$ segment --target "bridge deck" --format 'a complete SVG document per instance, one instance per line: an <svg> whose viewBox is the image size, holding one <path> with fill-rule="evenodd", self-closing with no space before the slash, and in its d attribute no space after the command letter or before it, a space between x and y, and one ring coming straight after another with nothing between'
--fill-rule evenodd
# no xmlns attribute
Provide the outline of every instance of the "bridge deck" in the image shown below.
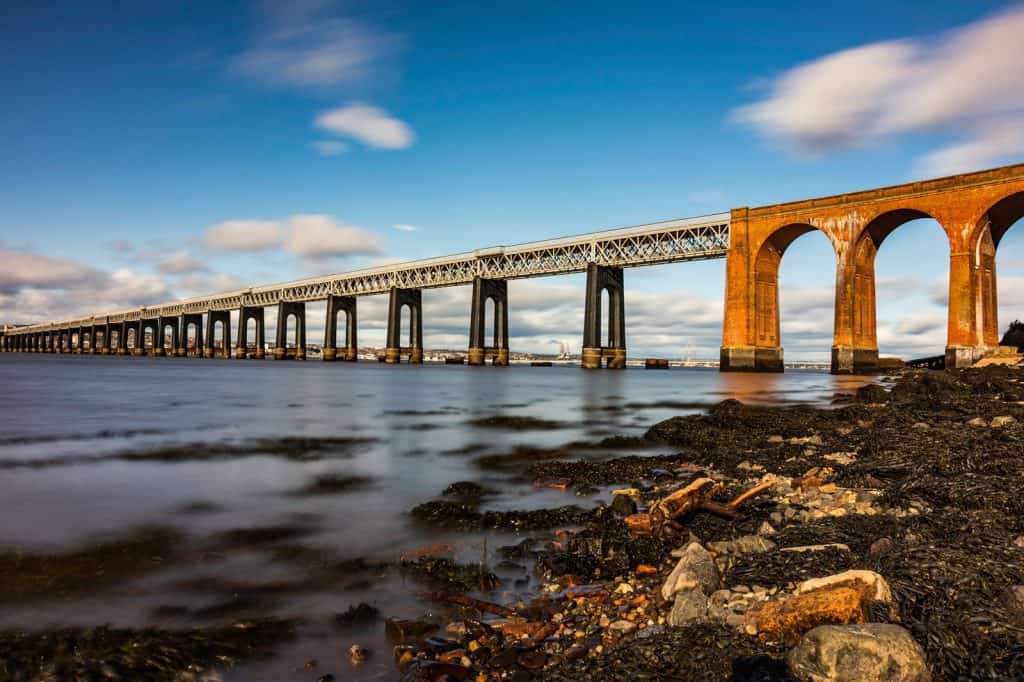
<svg viewBox="0 0 1024 682"><path fill-rule="evenodd" d="M130 310L102 313L90 317L19 327L18 333L42 332L51 330L219 310L231 310L246 306L270 306L282 301L306 302L326 299L328 295L360 296L385 293L392 288L433 288L469 284L476 276L498 279L512 279L581 272L592 262L607 266L630 267L694 260L725 258L729 245L729 212L699 217L681 219L589 233L570 237L482 249L448 256L408 262L193 298Z"/></svg>

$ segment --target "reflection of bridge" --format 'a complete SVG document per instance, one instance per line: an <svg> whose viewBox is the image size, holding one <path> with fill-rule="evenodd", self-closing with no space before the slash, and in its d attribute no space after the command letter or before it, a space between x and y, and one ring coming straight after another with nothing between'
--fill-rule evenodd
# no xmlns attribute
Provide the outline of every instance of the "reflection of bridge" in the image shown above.
<svg viewBox="0 0 1024 682"><path fill-rule="evenodd" d="M236 357L263 357L265 306L278 306L276 357L305 358L305 302L327 300L327 319L323 359L356 359L356 297L390 293L386 361L423 361L421 289L473 284L469 357L470 364L508 364L507 279L587 271L586 308L582 358L584 367L621 367L626 362L623 267L727 257L722 369L781 371L783 356L779 326L778 269L787 247L802 234L818 229L828 237L836 253L836 296L832 370L843 373L869 370L877 365L874 259L884 239L904 222L931 217L941 224L950 245L949 312L946 366L966 366L998 344L995 265L996 248L1008 228L1024 215L1024 164L941 179L772 206L734 209L731 213L654 224L474 252L244 290L84 318L4 329L2 350L198 356L213 357L217 345L228 354L232 311L239 311ZM485 322L489 300L493 306L493 343L487 344ZM337 324L341 311L347 319L343 345L338 345ZM402 311L408 309L408 346L402 346ZM287 327L294 317L293 349L288 348ZM249 337L249 322L254 321L255 338ZM602 315L604 293L610 309ZM146 335L155 341L147 348Z"/></svg>

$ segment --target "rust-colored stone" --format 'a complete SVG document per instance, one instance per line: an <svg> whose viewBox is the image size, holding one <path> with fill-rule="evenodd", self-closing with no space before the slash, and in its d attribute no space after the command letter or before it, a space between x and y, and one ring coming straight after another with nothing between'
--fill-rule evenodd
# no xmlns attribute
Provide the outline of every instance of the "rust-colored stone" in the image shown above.
<svg viewBox="0 0 1024 682"><path fill-rule="evenodd" d="M903 223L920 218L933 218L941 225L949 243L950 263L946 366L970 364L985 350L999 345L995 280L995 252L1002 235L1024 212L1024 163L1013 166L885 188L755 208L738 208L731 211L721 358L723 370L781 371L783 357L778 298L778 270L784 254L794 240L817 229L831 241L836 255L836 296L832 372L848 373L872 369L878 365L874 262L883 240Z"/></svg>
<svg viewBox="0 0 1024 682"><path fill-rule="evenodd" d="M647 513L638 513L625 517L623 520L631 534L635 536L649 535L652 533L651 516Z"/></svg>
<svg viewBox="0 0 1024 682"><path fill-rule="evenodd" d="M803 634L820 625L841 625L866 622L864 590L847 587L836 587L817 590L783 599L767 602L756 615L756 624L759 637L766 641L780 641L788 645L796 644Z"/></svg>

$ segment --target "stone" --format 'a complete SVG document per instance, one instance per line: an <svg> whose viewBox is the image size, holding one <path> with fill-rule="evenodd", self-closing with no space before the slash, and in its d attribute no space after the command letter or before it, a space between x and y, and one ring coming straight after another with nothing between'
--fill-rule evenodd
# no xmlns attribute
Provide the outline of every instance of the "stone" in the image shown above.
<svg viewBox="0 0 1024 682"><path fill-rule="evenodd" d="M740 554L759 553L769 551L775 548L775 543L759 535L745 535L730 541L721 541L708 543L708 547L713 551L719 554Z"/></svg>
<svg viewBox="0 0 1024 682"><path fill-rule="evenodd" d="M612 497L611 508L616 514L623 516L630 516L637 513L637 505L633 498L626 494L617 494Z"/></svg>
<svg viewBox="0 0 1024 682"><path fill-rule="evenodd" d="M824 577L807 580L799 584L794 593L798 595L808 593L818 590L843 586L861 590L866 600L893 604L893 597L890 587L883 577L874 571L855 569Z"/></svg>
<svg viewBox="0 0 1024 682"><path fill-rule="evenodd" d="M870 556L877 556L886 553L892 549L894 545L893 541L887 537L883 537L873 542L868 551Z"/></svg>
<svg viewBox="0 0 1024 682"><path fill-rule="evenodd" d="M931 426L924 422L918 422L913 424L911 428L919 430L926 430L931 428Z"/></svg>
<svg viewBox="0 0 1024 682"><path fill-rule="evenodd" d="M985 419L980 417L976 417L966 422L967 425L972 426L978 426L987 427L988 423Z"/></svg>
<svg viewBox="0 0 1024 682"><path fill-rule="evenodd" d="M1013 540L1013 544L1017 547L1024 548L1024 535L1020 535Z"/></svg>
<svg viewBox="0 0 1024 682"><path fill-rule="evenodd" d="M709 599L700 590L684 590L677 593L667 620L668 626L678 627L703 620L708 616Z"/></svg>
<svg viewBox="0 0 1024 682"><path fill-rule="evenodd" d="M611 623L608 627L608 631L620 636L631 634L637 629L637 624L627 620L619 620Z"/></svg>
<svg viewBox="0 0 1024 682"><path fill-rule="evenodd" d="M758 535L763 536L772 536L777 534L776 529L769 523L766 521L759 526L758 531Z"/></svg>
<svg viewBox="0 0 1024 682"><path fill-rule="evenodd" d="M1004 415L994 417L990 425L993 428L999 428L1016 423L1018 421L1012 416Z"/></svg>
<svg viewBox="0 0 1024 682"><path fill-rule="evenodd" d="M787 656L788 672L799 682L872 682L878 680L889 682L930 682L931 674L927 667L923 649L904 628L895 625L871 623L842 626L821 626L810 630Z"/></svg>
<svg viewBox="0 0 1024 682"><path fill-rule="evenodd" d="M844 625L864 622L866 618L863 593L859 590L849 587L830 587L765 603L756 615L756 626L759 637L764 641L782 642L788 645L795 644L807 632L821 625Z"/></svg>
<svg viewBox="0 0 1024 682"><path fill-rule="evenodd" d="M720 579L718 568L710 552L696 542L691 542L684 549L679 561L666 580L662 588L662 596L667 601L671 600L678 591L683 590L700 589L705 595L713 592L719 587Z"/></svg>
<svg viewBox="0 0 1024 682"><path fill-rule="evenodd" d="M359 664L369 659L370 651L358 644L352 644L348 651L348 658L352 664Z"/></svg>
<svg viewBox="0 0 1024 682"><path fill-rule="evenodd" d="M841 543L826 543L828 544L809 545L786 547L780 549L779 552L789 552L798 553L824 551L830 549L835 549L841 551L851 551L848 545Z"/></svg>

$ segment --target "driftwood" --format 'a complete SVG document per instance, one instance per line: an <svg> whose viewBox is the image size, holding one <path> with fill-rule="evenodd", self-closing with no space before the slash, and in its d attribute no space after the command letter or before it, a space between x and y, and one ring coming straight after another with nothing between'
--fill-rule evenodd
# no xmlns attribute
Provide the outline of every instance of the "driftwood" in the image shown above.
<svg viewBox="0 0 1024 682"><path fill-rule="evenodd" d="M478 611L490 613L504 617L516 617L520 615L517 611L494 603L465 596L446 592L437 591L423 594L425 598L435 601L439 601L477 609Z"/></svg>
<svg viewBox="0 0 1024 682"><path fill-rule="evenodd" d="M765 481L742 493L728 503L716 502L713 498L724 490L724 485L710 478L702 477L656 502L648 512L631 515L623 519L633 536L648 535L662 536L682 531L683 527L677 520L688 514L703 511L730 518L734 518L739 515L738 508L746 501L771 488L776 484L775 480Z"/></svg>

